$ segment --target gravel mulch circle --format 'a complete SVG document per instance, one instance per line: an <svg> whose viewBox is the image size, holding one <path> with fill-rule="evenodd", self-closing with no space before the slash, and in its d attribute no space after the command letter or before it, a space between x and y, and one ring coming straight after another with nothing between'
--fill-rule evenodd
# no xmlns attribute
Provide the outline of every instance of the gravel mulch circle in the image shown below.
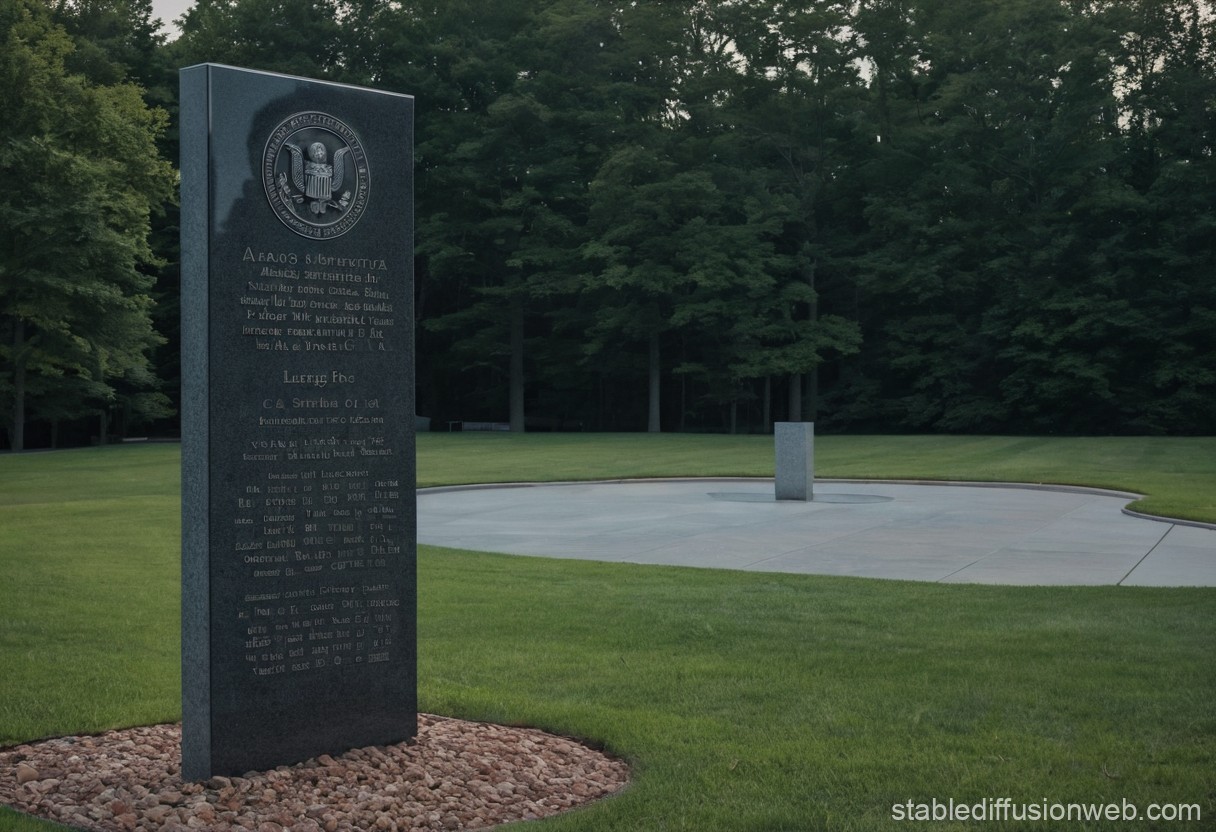
<svg viewBox="0 0 1216 832"><path fill-rule="evenodd" d="M338 832L342 830L470 830L557 814L613 794L628 784L627 765L577 742L542 732L419 714L419 735L414 743L356 749L334 758L326 754L299 764L237 777L215 777L204 783L183 783L180 777L180 725L160 725L113 731L102 735L58 738L0 750L0 802L16 810L86 830L247 830L251 832Z"/></svg>

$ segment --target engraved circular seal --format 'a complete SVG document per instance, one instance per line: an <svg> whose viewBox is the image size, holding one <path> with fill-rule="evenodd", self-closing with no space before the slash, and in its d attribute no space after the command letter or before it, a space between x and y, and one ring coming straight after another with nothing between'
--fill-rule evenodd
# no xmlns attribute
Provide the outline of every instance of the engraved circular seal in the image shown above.
<svg viewBox="0 0 1216 832"><path fill-rule="evenodd" d="M356 133L342 121L325 113L312 111L293 114L278 125L268 139L262 161L262 176L268 200L274 212L285 225L297 234L314 239L330 239L346 233L357 223L366 207L370 188L370 174L366 154Z"/></svg>

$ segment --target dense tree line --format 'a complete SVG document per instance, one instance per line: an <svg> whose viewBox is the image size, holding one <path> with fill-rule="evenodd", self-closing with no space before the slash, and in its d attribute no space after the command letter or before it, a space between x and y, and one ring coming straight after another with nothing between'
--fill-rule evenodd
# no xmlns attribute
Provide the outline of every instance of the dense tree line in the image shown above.
<svg viewBox="0 0 1216 832"><path fill-rule="evenodd" d="M207 60L375 86L416 95L418 390L420 412L435 418L509 421L513 428L765 430L774 419L816 419L824 429L994 432L1213 433L1216 424L1216 23L1207 0L726 0L679 3L656 0L198 0L172 43L157 33L147 0L0 0L0 34L6 36L4 246L0 253L0 391L14 444L20 411L43 423L96 411L155 419L176 395L176 221L162 160L174 159L175 68ZM87 98L112 100L105 125L80 128ZM91 180L65 159L99 169L96 195Z"/></svg>
<svg viewBox="0 0 1216 832"><path fill-rule="evenodd" d="M139 36L122 21L125 43L79 43L38 3L4 0L0 4L0 111L5 114L0 159L5 185L0 191L0 388L9 447L23 448L26 418L32 417L53 425L92 414L99 420L94 432L106 437L112 412L127 420L171 415L170 401L158 384L148 352L164 340L153 328L151 292L160 260L149 244L152 216L173 197L173 169L155 145L168 123L165 111L147 106L140 87L129 81L127 70L112 58Z"/></svg>

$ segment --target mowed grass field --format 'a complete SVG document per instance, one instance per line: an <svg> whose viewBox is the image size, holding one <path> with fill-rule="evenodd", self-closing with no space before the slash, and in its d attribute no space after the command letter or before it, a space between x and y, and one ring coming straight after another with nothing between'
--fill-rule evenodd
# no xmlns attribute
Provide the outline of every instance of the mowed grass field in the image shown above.
<svg viewBox="0 0 1216 832"><path fill-rule="evenodd" d="M664 830L711 831L966 829L969 824L895 822L893 804L1006 797L1029 803L1194 804L1203 814L1198 822L980 823L992 829L1208 829L1216 816L1216 589L989 587L648 567L515 557L421 547L419 555L420 700L424 710L458 717L536 726L599 743L633 763L636 782L619 797L536 826L556 830ZM153 445L0 456L0 743L179 719L179 456L177 447ZM1216 522L1216 439L1038 439L991 437L826 437L816 442L817 471L823 476L1060 482L1117 488L1147 494L1138 509ZM772 475L771 438L722 436L431 434L419 436L419 484L705 475ZM0 830L45 828L9 813L0 813Z"/></svg>

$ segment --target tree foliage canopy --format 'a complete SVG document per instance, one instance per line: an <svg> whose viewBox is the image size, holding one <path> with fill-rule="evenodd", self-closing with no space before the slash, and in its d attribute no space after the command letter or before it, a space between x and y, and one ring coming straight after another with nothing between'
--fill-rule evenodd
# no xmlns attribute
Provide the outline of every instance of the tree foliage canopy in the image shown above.
<svg viewBox="0 0 1216 832"><path fill-rule="evenodd" d="M146 107L139 88L127 82L97 84L69 70L75 43L40 3L29 0L0 1L0 73L0 109L7 117L0 159L8 183L0 198L0 350L6 372L0 394L9 403L11 444L19 448L27 410L47 418L67 418L100 409L104 414L121 389L128 393L127 404L146 416L166 416L168 399L155 392L156 382L146 352L160 340L151 323L149 290L154 280L144 271L158 262L148 243L151 213L170 197L174 181L173 168L159 156L155 141L167 123L166 113Z"/></svg>
<svg viewBox="0 0 1216 832"><path fill-rule="evenodd" d="M7 80L5 170L20 170L22 186L5 193L4 314L7 391L19 364L40 407L104 395L105 378L142 373L139 354L156 336L146 325L149 263L176 258L167 241L146 246L147 209L163 197L167 172L150 145L164 126L125 80L139 79L150 102L167 94L165 67L216 61L374 86L416 95L418 393L421 411L434 417L609 429L765 430L774 418L814 418L826 429L1022 432L1211 433L1216 426L1216 19L1205 0L707 0L685 3L578 0L201 0L186 14L181 38L166 44L149 27L148 0L84 0L60 5L58 29L39 0L1 0ZM175 286L163 277L157 296L171 309Z"/></svg>

